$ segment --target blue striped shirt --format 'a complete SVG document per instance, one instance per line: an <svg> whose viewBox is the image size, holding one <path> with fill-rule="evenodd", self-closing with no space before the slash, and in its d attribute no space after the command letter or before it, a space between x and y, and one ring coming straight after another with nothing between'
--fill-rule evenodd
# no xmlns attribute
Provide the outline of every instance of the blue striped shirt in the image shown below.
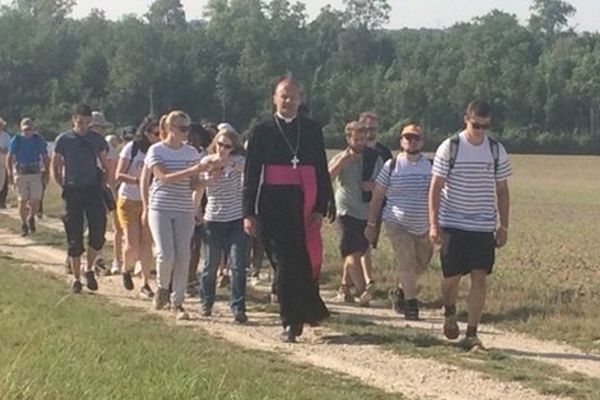
<svg viewBox="0 0 600 400"><path fill-rule="evenodd" d="M165 184L155 177L150 187L149 200L149 208L153 210L159 210L183 212L195 212L192 196L192 191L190 185L191 178L189 177L172 184ZM188 145L184 145L178 149L174 149L169 147L163 143L159 142L151 146L147 153L144 161L147 168L151 168L156 165L161 165L165 168L167 173L171 173L183 170L188 168L199 162L201 157L196 149Z"/></svg>
<svg viewBox="0 0 600 400"><path fill-rule="evenodd" d="M505 181L512 173L506 150L500 143L499 148L498 170L494 172L494 161L487 136L481 144L476 146L469 143L465 136L465 132L460 132L459 137L460 142L454 166L451 171L449 166L450 152L450 139L445 140L437 149L433 167L433 174L446 179L441 192L439 215L439 226L447 228L455 228L475 232L495 232L497 220L496 182Z"/></svg>
<svg viewBox="0 0 600 400"><path fill-rule="evenodd" d="M377 185L385 188L387 201L383 211L383 221L400 225L409 232L416 235L424 235L428 230L428 194L432 173L431 162L424 155L416 162L410 161L402 154L397 157L396 165L390 176L391 159L387 161L381 170L376 180Z"/></svg>
<svg viewBox="0 0 600 400"><path fill-rule="evenodd" d="M219 172L216 180L208 180L208 184L206 188L207 203L204 216L205 221L222 222L230 222L243 218L242 195L243 184L242 186L243 173L236 171L233 165L229 165ZM231 164L244 165L246 159L242 156L231 156ZM210 174L206 173L202 177L209 179ZM213 156L207 156L207 160Z"/></svg>

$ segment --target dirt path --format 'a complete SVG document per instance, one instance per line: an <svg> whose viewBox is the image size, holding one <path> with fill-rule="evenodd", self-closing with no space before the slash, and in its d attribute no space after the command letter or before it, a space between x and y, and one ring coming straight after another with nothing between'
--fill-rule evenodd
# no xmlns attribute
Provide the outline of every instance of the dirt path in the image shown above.
<svg viewBox="0 0 600 400"><path fill-rule="evenodd" d="M600 380L600 354L591 354L585 353L571 346L552 341L545 341L526 335L498 330L490 325L481 325L480 330L480 335L487 348L504 351L511 355L551 363L564 368L568 371L581 373ZM432 334L442 338L441 333L443 319L440 311L421 310L422 321L414 322L406 321L387 308L382 305L369 308L362 308L351 305L344 305L328 300L328 305L332 311L355 315L376 324L400 327L410 327L428 330ZM57 230L62 230L62 224L58 219L47 218L39 222L43 226ZM323 293L324 298L334 298L334 293ZM12 211L11 214L16 218L16 212ZM462 323L460 328L464 331L465 327ZM269 290L264 285L263 290Z"/></svg>
<svg viewBox="0 0 600 400"><path fill-rule="evenodd" d="M401 393L411 398L455 400L508 398L521 400L554 399L559 397L542 395L515 382L501 382L482 373L462 369L435 361L399 355L376 346L353 342L347 337L327 328L307 329L299 344L283 344L278 339L280 328L277 315L263 312L249 312L250 323L243 326L234 324L226 305L220 302L215 305L213 318L200 318L197 312L197 300L187 300L186 304L193 320L177 324L197 327L216 337L223 338L240 346L282 354L294 362L309 364L359 379L365 384L390 392ZM0 228L0 250L43 270L63 277L66 283L70 278L62 273L63 251L36 244L29 238L18 237ZM119 275L99 278L100 289L98 293L121 305L138 308L142 311L162 315L167 323L175 323L174 318L170 313L152 311L150 301L137 298L137 291L127 293L122 289ZM374 316L386 310L371 309L369 313ZM342 309L336 306L340 311L355 313L354 309Z"/></svg>

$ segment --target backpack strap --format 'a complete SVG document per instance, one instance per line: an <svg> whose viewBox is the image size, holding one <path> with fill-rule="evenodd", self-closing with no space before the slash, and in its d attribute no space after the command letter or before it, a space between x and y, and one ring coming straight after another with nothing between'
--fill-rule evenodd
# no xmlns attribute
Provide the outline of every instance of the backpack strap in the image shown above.
<svg viewBox="0 0 600 400"><path fill-rule="evenodd" d="M458 153L460 141L459 135L460 134L456 133L455 134L451 136L449 146L449 157L448 161L449 165L449 171L450 171L454 168Z"/></svg>
<svg viewBox="0 0 600 400"><path fill-rule="evenodd" d="M494 173L496 174L498 170L499 162L499 142L495 139L488 136L488 140L494 164Z"/></svg>
<svg viewBox="0 0 600 400"><path fill-rule="evenodd" d="M389 188L391 180L392 174L396 166L398 156L392 156L391 160L390 158L390 163L388 179L387 186Z"/></svg>

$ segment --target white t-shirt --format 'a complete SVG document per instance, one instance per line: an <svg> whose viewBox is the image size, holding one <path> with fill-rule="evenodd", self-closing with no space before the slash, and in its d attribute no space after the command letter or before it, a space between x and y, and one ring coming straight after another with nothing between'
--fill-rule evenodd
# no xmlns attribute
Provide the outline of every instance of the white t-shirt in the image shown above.
<svg viewBox="0 0 600 400"><path fill-rule="evenodd" d="M139 178L143 169L145 154L139 147L133 160L131 160L134 141L131 141L124 146L119 155L119 158L129 161L129 167L126 173L127 175ZM124 182L119 187L118 195L122 198L135 201L141 201L141 196L139 184Z"/></svg>
<svg viewBox="0 0 600 400"><path fill-rule="evenodd" d="M205 221L222 222L231 222L243 218L242 198L243 180L243 173L239 172L232 166L228 165L221 171L217 180L209 183L206 189L207 203L204 216ZM235 155L230 157L232 164L244 166L245 158L240 155ZM210 175L207 173L203 173L203 178L208 180ZM215 156L211 155L206 157L203 161L212 159Z"/></svg>
<svg viewBox="0 0 600 400"><path fill-rule="evenodd" d="M195 213L190 184L191 178L189 177L172 184L167 184L163 183L155 176L150 188L149 199L149 208L153 210L158 210ZM145 167L150 168L158 164L162 164L168 173L180 171L188 168L199 162L201 157L198 151L193 147L185 144L177 149L170 148L165 144L160 142L151 146L148 151L145 158Z"/></svg>
<svg viewBox="0 0 600 400"><path fill-rule="evenodd" d="M409 161L404 154L396 157L395 167L390 176L391 160L386 161L375 182L386 190L386 202L382 216L384 221L400 225L409 232L415 235L423 235L429 230L428 211L428 195L432 171L432 167L428 158L422 155L417 162Z"/></svg>
<svg viewBox="0 0 600 400"><path fill-rule="evenodd" d="M445 183L441 192L439 215L439 226L446 228L454 228L474 232L494 232L496 228L497 209L495 188L496 182L504 181L512 174L510 165L505 148L499 142L498 168L495 172L493 157L487 135L481 144L476 146L469 143L463 130L459 135L459 144L454 167L450 170L450 139L446 139L438 148L434 160L433 175L445 178Z"/></svg>
<svg viewBox="0 0 600 400"><path fill-rule="evenodd" d="M8 145L10 141L11 137L10 136L6 131L2 130L1 132L0 130L0 149L1 149L5 151L8 149ZM0 153L0 171L5 171L6 154L4 154Z"/></svg>

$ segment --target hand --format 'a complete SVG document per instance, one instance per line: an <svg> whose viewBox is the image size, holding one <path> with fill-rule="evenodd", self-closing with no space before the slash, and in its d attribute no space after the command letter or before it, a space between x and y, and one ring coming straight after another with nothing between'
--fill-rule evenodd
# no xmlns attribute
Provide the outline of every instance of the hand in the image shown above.
<svg viewBox="0 0 600 400"><path fill-rule="evenodd" d="M312 226L314 224L318 224L319 229L320 228L322 223L323 217L323 215L322 214L317 212L313 212L309 218L308 222L309 226Z"/></svg>
<svg viewBox="0 0 600 400"><path fill-rule="evenodd" d="M436 244L441 244L441 233L438 225L430 225L429 236L431 243Z"/></svg>
<svg viewBox="0 0 600 400"><path fill-rule="evenodd" d="M196 225L202 225L204 221L203 220L203 214L201 209L198 209L195 215L195 221Z"/></svg>
<svg viewBox="0 0 600 400"><path fill-rule="evenodd" d="M349 147L344 150L344 154L342 158L342 161L344 165L345 165L354 160L357 156L350 147Z"/></svg>
<svg viewBox="0 0 600 400"><path fill-rule="evenodd" d="M245 218L244 219L244 230L246 234L252 237L256 237L257 235L257 222L255 217L250 216Z"/></svg>
<svg viewBox="0 0 600 400"><path fill-rule="evenodd" d="M506 243L507 242L508 234L507 230L501 227L496 230L495 240L496 242L496 247L499 248L503 247Z"/></svg>
<svg viewBox="0 0 600 400"><path fill-rule="evenodd" d="M374 190L375 186L375 182L370 180L369 181L365 181L361 182L361 187L363 191L367 192L371 192Z"/></svg>
<svg viewBox="0 0 600 400"><path fill-rule="evenodd" d="M366 239L367 239L369 243L373 244L377 238L377 230L375 226L367 225L364 231L364 235Z"/></svg>

